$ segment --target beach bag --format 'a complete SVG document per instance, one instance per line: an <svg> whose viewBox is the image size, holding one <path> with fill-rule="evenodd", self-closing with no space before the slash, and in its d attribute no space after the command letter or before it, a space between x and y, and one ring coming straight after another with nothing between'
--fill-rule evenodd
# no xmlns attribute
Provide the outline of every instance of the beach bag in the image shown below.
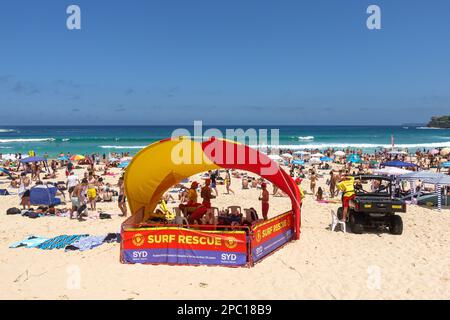
<svg viewBox="0 0 450 320"><path fill-rule="evenodd" d="M111 219L111 215L106 213L100 213L99 216L100 219Z"/></svg>
<svg viewBox="0 0 450 320"><path fill-rule="evenodd" d="M21 210L15 207L11 208L9 208L6 213L8 215L10 215L21 214Z"/></svg>

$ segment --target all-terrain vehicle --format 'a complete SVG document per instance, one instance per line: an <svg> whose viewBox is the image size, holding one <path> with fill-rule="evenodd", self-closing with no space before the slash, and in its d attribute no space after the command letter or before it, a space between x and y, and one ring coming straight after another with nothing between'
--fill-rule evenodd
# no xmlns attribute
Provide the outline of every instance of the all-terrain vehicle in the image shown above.
<svg viewBox="0 0 450 320"><path fill-rule="evenodd" d="M360 235L367 228L388 228L391 234L399 235L402 234L403 228L402 218L395 214L399 212L406 213L406 205L404 201L396 196L395 190L396 186L394 179L387 176L365 175L354 176L355 180L355 198L349 202L348 223L352 232ZM337 214L339 219L342 219L343 213L343 208L339 207Z"/></svg>

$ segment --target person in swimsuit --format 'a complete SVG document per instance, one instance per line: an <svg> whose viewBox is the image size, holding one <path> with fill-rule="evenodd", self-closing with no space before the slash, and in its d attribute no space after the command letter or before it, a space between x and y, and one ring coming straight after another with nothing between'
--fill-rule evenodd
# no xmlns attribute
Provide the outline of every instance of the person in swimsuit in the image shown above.
<svg viewBox="0 0 450 320"><path fill-rule="evenodd" d="M312 171L312 173L310 177L310 188L313 195L315 195L315 191L316 187L317 177L314 171Z"/></svg>
<svg viewBox="0 0 450 320"><path fill-rule="evenodd" d="M127 207L126 202L125 189L124 178L122 177L120 177L118 182L119 190L118 205L120 210L123 213L118 216L125 217L127 216Z"/></svg>
<svg viewBox="0 0 450 320"><path fill-rule="evenodd" d="M230 188L231 182L231 178L230 171L228 170L226 170L225 184L227 191L228 192L225 194L230 194L231 191L234 195L235 194L233 190Z"/></svg>
<svg viewBox="0 0 450 320"><path fill-rule="evenodd" d="M96 209L97 189L97 181L92 171L89 173L88 182L88 186L87 193L88 201L90 205L90 210L95 211Z"/></svg>
<svg viewBox="0 0 450 320"><path fill-rule="evenodd" d="M259 198L262 204L262 213L264 220L268 220L269 202L269 193L267 189L267 185L264 181L261 185L262 190L262 194Z"/></svg>
<svg viewBox="0 0 450 320"><path fill-rule="evenodd" d="M27 175L24 171L21 175L20 179L19 194L21 197L21 206L22 204L24 211L26 208L30 209L30 189L31 181L29 177Z"/></svg>

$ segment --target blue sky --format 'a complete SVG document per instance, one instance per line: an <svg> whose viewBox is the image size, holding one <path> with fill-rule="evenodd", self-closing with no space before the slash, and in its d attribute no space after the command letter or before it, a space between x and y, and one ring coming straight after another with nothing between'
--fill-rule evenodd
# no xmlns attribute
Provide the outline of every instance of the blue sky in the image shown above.
<svg viewBox="0 0 450 320"><path fill-rule="evenodd" d="M387 1L344 0L340 1L260 0L133 0L129 1L103 0L60 0L28 1L3 1L0 7L0 109L2 113L0 124L67 124L76 125L121 124L151 125L156 124L191 124L196 119L208 124L296 124L302 125L329 124L400 124L406 122L426 122L430 116L450 113L450 0ZM66 27L66 7L74 3L81 7L82 30L69 31ZM382 30L373 31L366 28L367 8L371 4L380 5L382 14Z"/></svg>

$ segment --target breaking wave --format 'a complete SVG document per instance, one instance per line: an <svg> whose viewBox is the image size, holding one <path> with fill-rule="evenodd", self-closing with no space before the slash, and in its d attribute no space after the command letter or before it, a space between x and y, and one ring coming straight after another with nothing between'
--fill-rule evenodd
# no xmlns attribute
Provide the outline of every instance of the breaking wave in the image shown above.
<svg viewBox="0 0 450 320"><path fill-rule="evenodd" d="M99 146L100 148L105 149L142 149L146 147L147 146L129 146L111 145L105 145L103 146Z"/></svg>
<svg viewBox="0 0 450 320"><path fill-rule="evenodd" d="M17 139L0 139L0 143L5 143L24 142L52 142L56 140L53 138L37 138L23 139L19 138Z"/></svg>
<svg viewBox="0 0 450 320"><path fill-rule="evenodd" d="M289 149L293 150L314 149L339 148L339 149L350 148L366 149L385 148L390 148L393 146L390 144L374 144L352 143L324 143L320 144L314 144L292 145L293 144L285 145L254 145L250 147L257 148L266 148ZM445 142L429 143L407 144L395 144L395 148L437 148L450 147L450 140Z"/></svg>
<svg viewBox="0 0 450 320"><path fill-rule="evenodd" d="M301 140L314 140L314 136L299 136L298 139Z"/></svg>

